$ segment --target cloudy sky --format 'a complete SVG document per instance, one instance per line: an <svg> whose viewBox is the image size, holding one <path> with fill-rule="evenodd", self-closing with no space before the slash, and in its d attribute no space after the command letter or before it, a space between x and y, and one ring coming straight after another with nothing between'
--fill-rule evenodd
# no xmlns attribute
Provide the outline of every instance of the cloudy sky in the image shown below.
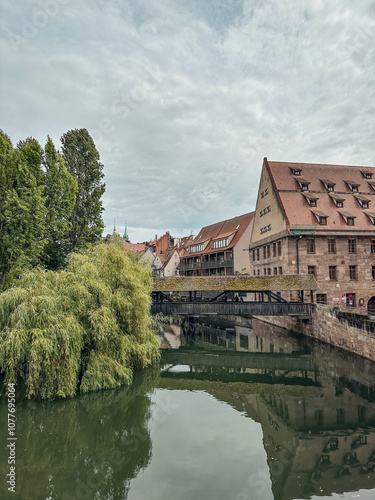
<svg viewBox="0 0 375 500"><path fill-rule="evenodd" d="M121 233L127 219L132 242L143 241L168 230L176 237L198 232L202 226L254 210L263 156L272 160L352 164L375 166L375 0L329 0L2 0L0 10L0 126L15 143L31 135L44 144L48 133L59 148L61 135L70 129L86 127L93 137L105 166L106 192L104 198L106 232L112 232L114 218Z"/></svg>

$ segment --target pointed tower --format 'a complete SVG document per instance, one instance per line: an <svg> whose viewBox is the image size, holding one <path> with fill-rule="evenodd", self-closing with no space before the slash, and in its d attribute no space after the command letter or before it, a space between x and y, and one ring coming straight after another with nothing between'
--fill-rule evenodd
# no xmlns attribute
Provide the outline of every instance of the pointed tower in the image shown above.
<svg viewBox="0 0 375 500"><path fill-rule="evenodd" d="M123 237L124 240L129 243L130 241L127 230L127 221L125 221L125 229Z"/></svg>

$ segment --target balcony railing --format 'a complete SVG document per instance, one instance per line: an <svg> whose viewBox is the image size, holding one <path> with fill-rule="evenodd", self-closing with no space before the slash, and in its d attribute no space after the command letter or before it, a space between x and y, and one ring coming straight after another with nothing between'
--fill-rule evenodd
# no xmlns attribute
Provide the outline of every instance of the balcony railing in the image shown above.
<svg viewBox="0 0 375 500"><path fill-rule="evenodd" d="M187 263L185 264L180 263L179 267L181 271L197 269L202 269L225 268L229 267L233 268L234 266L234 261L232 260L225 259L223 260L218 260L202 262Z"/></svg>

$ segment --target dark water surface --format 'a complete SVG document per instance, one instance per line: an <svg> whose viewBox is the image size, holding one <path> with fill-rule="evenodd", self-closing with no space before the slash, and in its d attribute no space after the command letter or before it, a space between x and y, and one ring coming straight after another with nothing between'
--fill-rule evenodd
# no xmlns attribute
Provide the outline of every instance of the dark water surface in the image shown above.
<svg viewBox="0 0 375 500"><path fill-rule="evenodd" d="M39 403L25 400L19 391L16 400L16 494L7 491L8 455L6 398L4 388L0 400L0 499L42 500L46 499L135 500L145 499L218 500L287 500L307 498L337 498L370 500L375 498L375 364L333 348L295 336L275 327L253 320L251 328L202 318L179 325L167 325L161 335L162 365L137 376L131 389L122 389L80 396L70 400Z"/></svg>

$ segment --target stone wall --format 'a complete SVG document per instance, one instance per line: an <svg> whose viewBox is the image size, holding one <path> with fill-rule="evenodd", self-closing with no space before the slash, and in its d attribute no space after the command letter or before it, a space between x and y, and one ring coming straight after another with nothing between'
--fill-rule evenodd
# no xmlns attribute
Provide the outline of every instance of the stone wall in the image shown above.
<svg viewBox="0 0 375 500"><path fill-rule="evenodd" d="M316 309L311 322L289 317L276 317L256 316L257 319L279 326L291 331L301 333L305 335L371 360L375 362L375 322L368 320L368 317L360 314L340 312L337 308L321 305L317 305Z"/></svg>

